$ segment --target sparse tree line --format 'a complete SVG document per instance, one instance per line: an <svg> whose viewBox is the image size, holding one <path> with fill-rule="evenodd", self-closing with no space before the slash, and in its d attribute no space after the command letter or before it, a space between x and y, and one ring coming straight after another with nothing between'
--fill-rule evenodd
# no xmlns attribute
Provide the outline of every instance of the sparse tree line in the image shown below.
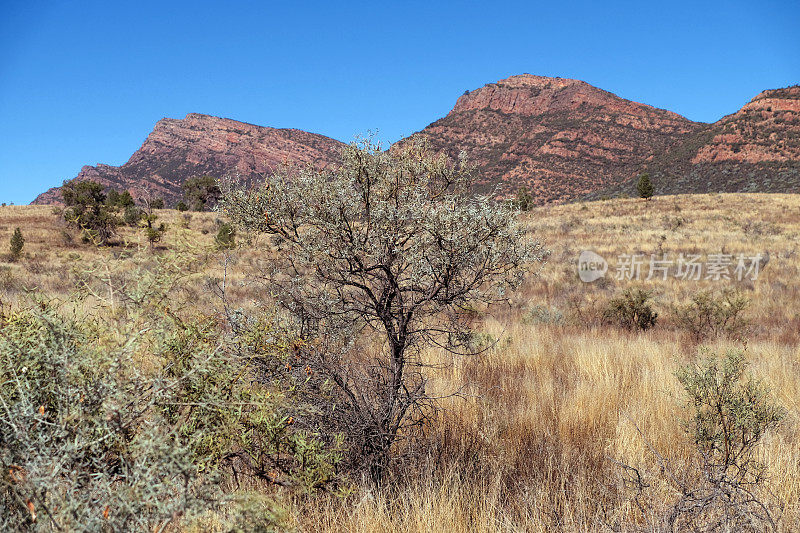
<svg viewBox="0 0 800 533"><path fill-rule="evenodd" d="M234 249L238 233L260 254L247 276L261 287L258 305L247 310L231 303L227 278L208 280L220 303L215 313L175 309L182 278L198 268L196 257L167 253L135 262L136 268L109 274L109 264L86 265L78 289L113 310L102 322L67 317L46 301L0 313L0 525L8 531L162 531L178 526L221 531L266 531L282 527L281 511L271 492L245 492L237 487L279 486L300 498L342 497L358 482L389 493L396 471L432 460L432 449L398 454L400 446L422 436L439 414L441 396L432 393L427 353L433 350L455 357L479 357L486 347L473 330L475 315L502 305L549 254L517 215L534 203L527 190L510 203L472 194L473 169L462 159L452 162L414 143L393 154L368 141L346 148L336 170L282 167L256 189L204 177L187 182L183 207L202 210L218 205L230 222L221 225L215 241L220 248ZM748 373L743 353L732 351L721 356L709 353L675 373L690 413L684 425L694 444L697 470L680 477L654 447L650 448L678 492L668 516L647 517L648 475L621 461L618 467L636 489L632 499L647 519L676 530L704 530L717 520L722 531L757 525L755 530L775 528L777 515L762 491L766 470L755 454L761 438L786 416L763 383ZM155 213L157 201L139 207L128 192L108 191L94 182L65 183L63 217L90 242L107 243L121 223L140 228L153 246L167 230ZM745 301L740 295L700 293L674 316L699 341L715 333L740 334ZM629 290L609 300L599 315L604 324L632 330L649 330L659 319L649 291ZM563 322L563 313L539 307L531 322ZM15 233L10 249L20 254L25 240Z"/></svg>

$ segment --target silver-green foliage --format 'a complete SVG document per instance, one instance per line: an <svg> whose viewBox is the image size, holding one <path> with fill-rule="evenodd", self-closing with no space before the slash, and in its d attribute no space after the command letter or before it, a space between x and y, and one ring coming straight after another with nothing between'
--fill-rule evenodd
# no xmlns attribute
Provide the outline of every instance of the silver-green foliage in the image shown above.
<svg viewBox="0 0 800 533"><path fill-rule="evenodd" d="M0 529L7 531L45 531L160 530L175 517L200 509L210 487L200 481L189 446L181 445L153 408L172 384L147 380L132 363L130 351L123 347L114 349L91 342L91 333L48 312L28 310L4 317L0 339L0 461L3 471L0 489Z"/></svg>
<svg viewBox="0 0 800 533"><path fill-rule="evenodd" d="M699 458L700 478L691 485L682 485L682 495L668 518L672 530L710 531L758 531L775 530L777 526L771 509L769 493L764 490L766 467L757 459L756 448L766 433L778 427L786 414L785 410L775 402L768 388L747 372L747 363L741 351L728 351L723 357L708 352L696 363L682 367L676 374L687 395L687 405L690 415L685 422L686 433L693 439Z"/></svg>
<svg viewBox="0 0 800 533"><path fill-rule="evenodd" d="M453 164L443 155L431 155L423 145L410 144L393 152L382 152L377 144L368 141L345 148L340 166L326 172L310 168L278 170L258 190L248 190L228 183L223 188L223 211L244 232L271 235L273 248L260 276L283 308L293 317L306 344L298 351L310 366L326 374L342 394L339 413L352 413L346 424L355 445L364 452L358 463L368 466L377 480L385 469L389 450L400 428L427 398L419 353L422 346L435 344L454 351L467 348L458 344L468 326L464 311L477 303L496 303L521 282L528 265L542 260L545 254L540 244L531 238L512 207L472 193L473 172L462 159ZM350 364L353 352L373 355L368 363ZM377 351L367 346L371 340L381 342Z"/></svg>
<svg viewBox="0 0 800 533"><path fill-rule="evenodd" d="M192 259L163 257L154 263L149 254L129 258L125 272L115 270L113 265L86 267L81 284L84 297L100 302L96 312L105 320L68 319L45 303L0 315L0 531L160 531L177 522L185 526L207 511L217 512L216 529L258 531L271 528L280 513L267 496L253 497L223 491L221 482L235 474L238 479L256 478L309 491L334 478L337 450L326 448L314 434L297 429L290 421L301 408L287 401L283 391L255 383L253 362L231 340L215 317L190 313L179 316L166 304L176 304L175 288L192 267ZM279 334L271 334L269 343L262 342L259 358L283 358L286 344ZM114 297L104 300L93 296L109 293ZM267 335L266 326L258 334Z"/></svg>

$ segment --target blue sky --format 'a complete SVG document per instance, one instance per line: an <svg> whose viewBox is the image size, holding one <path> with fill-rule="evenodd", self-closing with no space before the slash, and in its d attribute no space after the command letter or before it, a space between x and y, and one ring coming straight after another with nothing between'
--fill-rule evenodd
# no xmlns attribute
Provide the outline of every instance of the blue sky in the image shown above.
<svg viewBox="0 0 800 533"><path fill-rule="evenodd" d="M379 138L389 143L420 129L448 112L462 92L519 73L578 78L623 97L679 112L691 119L710 122L736 110L763 89L800 84L800 1L707 2L387 2L167 2L60 2L0 0L0 202L28 203L42 191L76 175L83 164L122 164L141 145L157 119L201 112L273 127L296 127L346 141L375 130Z"/></svg>

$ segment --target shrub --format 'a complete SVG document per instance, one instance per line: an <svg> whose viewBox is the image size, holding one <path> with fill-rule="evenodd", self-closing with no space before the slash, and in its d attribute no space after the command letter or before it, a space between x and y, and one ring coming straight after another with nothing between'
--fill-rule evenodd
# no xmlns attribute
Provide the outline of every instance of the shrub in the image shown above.
<svg viewBox="0 0 800 533"><path fill-rule="evenodd" d="M4 473L0 495L0 527L6 531L55 530L101 531L161 528L178 515L200 510L208 488L199 479L188 449L176 442L151 408L166 391L157 383L144 379L131 362L130 354L118 349L108 350L95 345L98 339L82 327L64 321L50 313L19 312L4 318L0 349L3 359L0 393L4 407L0 414L0 461Z"/></svg>
<svg viewBox="0 0 800 533"><path fill-rule="evenodd" d="M66 207L63 213L64 220L69 224L81 230L84 241L103 245L114 233L115 229L119 222L112 208L107 205L103 186L99 183L91 181L72 181L63 183L62 194Z"/></svg>
<svg viewBox="0 0 800 533"><path fill-rule="evenodd" d="M158 217L150 210L141 217L142 225L145 236L151 248L158 242L160 242L166 232L167 226L163 223L156 224Z"/></svg>
<svg viewBox="0 0 800 533"><path fill-rule="evenodd" d="M776 525L766 504L757 497L756 491L764 480L765 468L755 457L754 452L765 433L778 427L786 413L772 398L769 389L751 375L745 375L747 363L741 351L728 351L723 358L708 352L698 362L679 369L676 375L687 396L687 408L691 414L685 422L685 430L694 443L700 462L702 474L699 484L692 487L684 487L683 494L668 519L673 530L709 531L712 524L717 524L717 530L731 531L775 529Z"/></svg>
<svg viewBox="0 0 800 533"><path fill-rule="evenodd" d="M204 175L203 176L191 178L185 181L182 185L185 200L189 207L196 211L204 211L214 207L219 200L221 192L216 180L212 176Z"/></svg>
<svg viewBox="0 0 800 533"><path fill-rule="evenodd" d="M235 243L236 229L229 223L222 223L215 238L215 242L218 248L223 249L231 249L235 247Z"/></svg>
<svg viewBox="0 0 800 533"><path fill-rule="evenodd" d="M259 383L252 362L240 356L213 319L200 316L184 322L168 311L156 320L130 327L140 331L131 335L117 325L107 331L96 323L89 325L63 319L45 303L1 317L0 356L0 469L0 528L4 531L160 531L177 521L187 525L206 510L219 511L247 524L247 530L264 530L275 517L275 504L262 498L258 504L238 508L239 494L223 494L220 487L221 476L235 466L239 474L311 491L334 478L338 451L325 446L315 434L297 429L292 420L301 410L286 402L283 394ZM261 332L271 336L272 342L261 346L261 358L281 357L285 345L274 331ZM120 302L134 302L139 313L144 300L120 295ZM229 530L236 530L236 524L222 524Z"/></svg>
<svg viewBox="0 0 800 533"><path fill-rule="evenodd" d="M165 205L165 200L162 198L156 198L150 202L150 207L153 209L164 209Z"/></svg>
<svg viewBox="0 0 800 533"><path fill-rule="evenodd" d="M742 337L749 322L742 315L750 301L737 290L727 289L717 293L710 290L702 291L694 295L689 303L683 306L679 306L674 309L675 320L678 325L690 333L697 343L710 336L725 334L735 337Z"/></svg>
<svg viewBox="0 0 800 533"><path fill-rule="evenodd" d="M517 208L521 211L528 211L533 208L534 205L533 198L526 186L522 186L524 187L519 188L514 202Z"/></svg>
<svg viewBox="0 0 800 533"><path fill-rule="evenodd" d="M627 329L647 330L655 325L658 315L652 308L650 302L653 295L650 291L630 288L624 291L621 295L609 300L603 312L603 318L605 322Z"/></svg>
<svg viewBox="0 0 800 533"><path fill-rule="evenodd" d="M565 320L564 315L560 310L539 305L533 305L526 313L521 320L527 324L542 324L563 325Z"/></svg>
<svg viewBox="0 0 800 533"><path fill-rule="evenodd" d="M139 208L133 205L130 205L125 208L123 219L126 225L133 227L138 227L140 220L142 219L143 213Z"/></svg>
<svg viewBox="0 0 800 533"><path fill-rule="evenodd" d="M183 212L188 211L189 208L188 208L187 204L183 201L179 201L176 205L175 207L178 211Z"/></svg>
<svg viewBox="0 0 800 533"><path fill-rule="evenodd" d="M10 240L10 252L12 261L17 261L21 256L25 241L25 240L19 227L17 227L14 232Z"/></svg>

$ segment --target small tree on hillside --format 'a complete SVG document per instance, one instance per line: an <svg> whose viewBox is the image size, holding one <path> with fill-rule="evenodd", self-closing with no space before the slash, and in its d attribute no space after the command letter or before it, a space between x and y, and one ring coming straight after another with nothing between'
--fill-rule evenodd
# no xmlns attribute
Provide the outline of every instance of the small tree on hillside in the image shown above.
<svg viewBox="0 0 800 533"><path fill-rule="evenodd" d="M126 190L121 193L114 189L110 189L107 194L106 201L107 204L112 207L124 209L135 205L135 202L130 192Z"/></svg>
<svg viewBox="0 0 800 533"><path fill-rule="evenodd" d="M62 196L66 207L63 213L65 221L82 231L84 240L94 242L98 244L103 244L114 234L115 228L119 223L113 209L106 202L106 195L102 184L91 181L72 181L63 183Z"/></svg>
<svg viewBox="0 0 800 533"><path fill-rule="evenodd" d="M164 223L157 223L158 217L154 212L153 202L150 199L150 194L146 191L142 198L145 207L139 211L139 221L149 244L151 250L157 242L160 242L167 228Z"/></svg>
<svg viewBox="0 0 800 533"><path fill-rule="evenodd" d="M260 190L246 190L227 183L223 204L225 212L240 229L273 236L267 265L260 277L292 320L303 342L295 346L295 359L272 374L281 377L299 366L307 373L309 394L319 394L320 424L336 424L336 429L345 432L354 455L350 465L366 469L377 484L382 480L390 459L390 451L401 430L421 421L434 400L427 389L421 354L424 347L435 346L460 354L470 350L469 313L471 306L505 300L507 289L521 283L526 263L540 261L545 255L539 243L529 239L527 228L519 223L514 208L471 193L472 173L463 160L451 165L445 156L431 156L423 146L411 144L390 155L369 141L344 149L341 167L329 172L306 168L294 173L278 170Z"/></svg>
<svg viewBox="0 0 800 533"><path fill-rule="evenodd" d="M17 227L14 232L10 240L10 247L11 257L12 261L17 261L21 256L25 240L19 227Z"/></svg>
<svg viewBox="0 0 800 533"><path fill-rule="evenodd" d="M196 211L204 211L214 207L219 200L221 192L216 181L212 176L205 175L199 177L189 178L182 186L186 202L190 208Z"/></svg>
<svg viewBox="0 0 800 533"><path fill-rule="evenodd" d="M639 180L637 186L637 190L640 198L648 200L652 198L654 192L654 188L650 180L649 174L645 172L640 175Z"/></svg>
<svg viewBox="0 0 800 533"><path fill-rule="evenodd" d="M533 198L526 185L518 189L515 201L516 205L520 211L528 211L534 207Z"/></svg>

